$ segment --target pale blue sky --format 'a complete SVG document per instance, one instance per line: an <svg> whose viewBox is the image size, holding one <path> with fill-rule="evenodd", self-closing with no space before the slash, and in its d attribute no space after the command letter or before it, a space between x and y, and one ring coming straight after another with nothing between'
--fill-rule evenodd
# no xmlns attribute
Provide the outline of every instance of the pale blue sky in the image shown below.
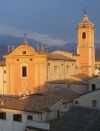
<svg viewBox="0 0 100 131"><path fill-rule="evenodd" d="M15 33L15 35L17 31L28 32L36 32L38 33L47 35L51 37L55 37L61 39L63 39L69 42L70 41L71 42L76 40L76 25L77 23L81 18L83 14L83 9L86 8L89 16L91 19L96 25L96 40L99 41L100 41L100 16L99 14L100 10L100 0L0 0L0 34L10 34Z"/></svg>

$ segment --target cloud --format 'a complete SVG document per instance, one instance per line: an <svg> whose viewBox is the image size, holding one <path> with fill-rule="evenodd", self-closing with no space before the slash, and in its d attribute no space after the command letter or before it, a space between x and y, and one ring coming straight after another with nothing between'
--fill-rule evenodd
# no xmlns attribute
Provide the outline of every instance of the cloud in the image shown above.
<svg viewBox="0 0 100 131"><path fill-rule="evenodd" d="M3 35L7 35L17 37L24 38L24 34L26 34L26 38L29 39L33 39L37 41L38 42L40 42L44 44L51 45L62 45L67 44L65 43L67 42L62 39L50 37L49 35L45 34L38 33L36 32L32 32L27 30L19 29L18 28L14 26L10 26L0 25L0 34Z"/></svg>
<svg viewBox="0 0 100 131"><path fill-rule="evenodd" d="M29 33L28 36L28 38L30 38L45 44L52 45L62 45L66 43L67 42L61 39L54 38L50 37L49 36L44 34L36 33L32 32L34 33Z"/></svg>

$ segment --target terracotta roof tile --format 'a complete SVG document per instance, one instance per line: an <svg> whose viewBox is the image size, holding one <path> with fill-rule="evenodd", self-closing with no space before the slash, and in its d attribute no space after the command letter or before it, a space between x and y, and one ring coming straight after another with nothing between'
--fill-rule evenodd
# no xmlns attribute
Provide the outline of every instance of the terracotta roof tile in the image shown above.
<svg viewBox="0 0 100 131"><path fill-rule="evenodd" d="M49 53L47 54L48 60L58 60L71 61L77 61L75 59L68 57L65 56L60 54L55 54Z"/></svg>
<svg viewBox="0 0 100 131"><path fill-rule="evenodd" d="M50 108L52 106L62 99L66 100L67 101L72 101L72 99L77 97L80 95L72 91L68 91L64 92L66 91L62 92L61 91L59 92L47 92L43 94L34 94L29 96L23 97L19 97L5 96L1 96L0 99L0 108L8 109L17 110L28 112L41 112L48 111ZM4 104L1 103L3 102Z"/></svg>

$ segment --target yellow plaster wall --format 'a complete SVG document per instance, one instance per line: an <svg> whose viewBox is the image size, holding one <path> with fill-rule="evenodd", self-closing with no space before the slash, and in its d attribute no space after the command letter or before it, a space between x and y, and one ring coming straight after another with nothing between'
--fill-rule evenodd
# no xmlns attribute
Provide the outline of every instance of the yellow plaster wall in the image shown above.
<svg viewBox="0 0 100 131"><path fill-rule="evenodd" d="M32 92L30 93L34 93L37 89L40 90L43 86L45 83L47 78L46 73L47 75L47 69L46 71L47 65L47 58L45 54L36 52L35 51L32 47L27 44L22 44L12 51L12 52L5 56L6 61L7 77L7 85L6 85L8 90L7 92L14 95L26 94ZM21 72L21 68L22 66L26 66L27 68L27 77L22 77ZM26 54L23 54L23 51L26 51Z"/></svg>
<svg viewBox="0 0 100 131"><path fill-rule="evenodd" d="M80 73L85 74L90 76L94 74L95 72L95 54L94 39L94 26L90 21L87 16L84 16L82 21L78 26L77 30L78 32L78 41L77 52L78 56L77 58L77 62L80 68ZM84 32L86 33L86 37L84 40L82 37L82 33Z"/></svg>

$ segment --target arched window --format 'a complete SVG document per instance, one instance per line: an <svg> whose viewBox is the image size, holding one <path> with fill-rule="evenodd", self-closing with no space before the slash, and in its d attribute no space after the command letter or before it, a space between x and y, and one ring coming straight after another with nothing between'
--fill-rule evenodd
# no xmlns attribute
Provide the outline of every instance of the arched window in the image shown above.
<svg viewBox="0 0 100 131"><path fill-rule="evenodd" d="M82 34L82 38L85 39L86 39L86 32L83 32Z"/></svg>

